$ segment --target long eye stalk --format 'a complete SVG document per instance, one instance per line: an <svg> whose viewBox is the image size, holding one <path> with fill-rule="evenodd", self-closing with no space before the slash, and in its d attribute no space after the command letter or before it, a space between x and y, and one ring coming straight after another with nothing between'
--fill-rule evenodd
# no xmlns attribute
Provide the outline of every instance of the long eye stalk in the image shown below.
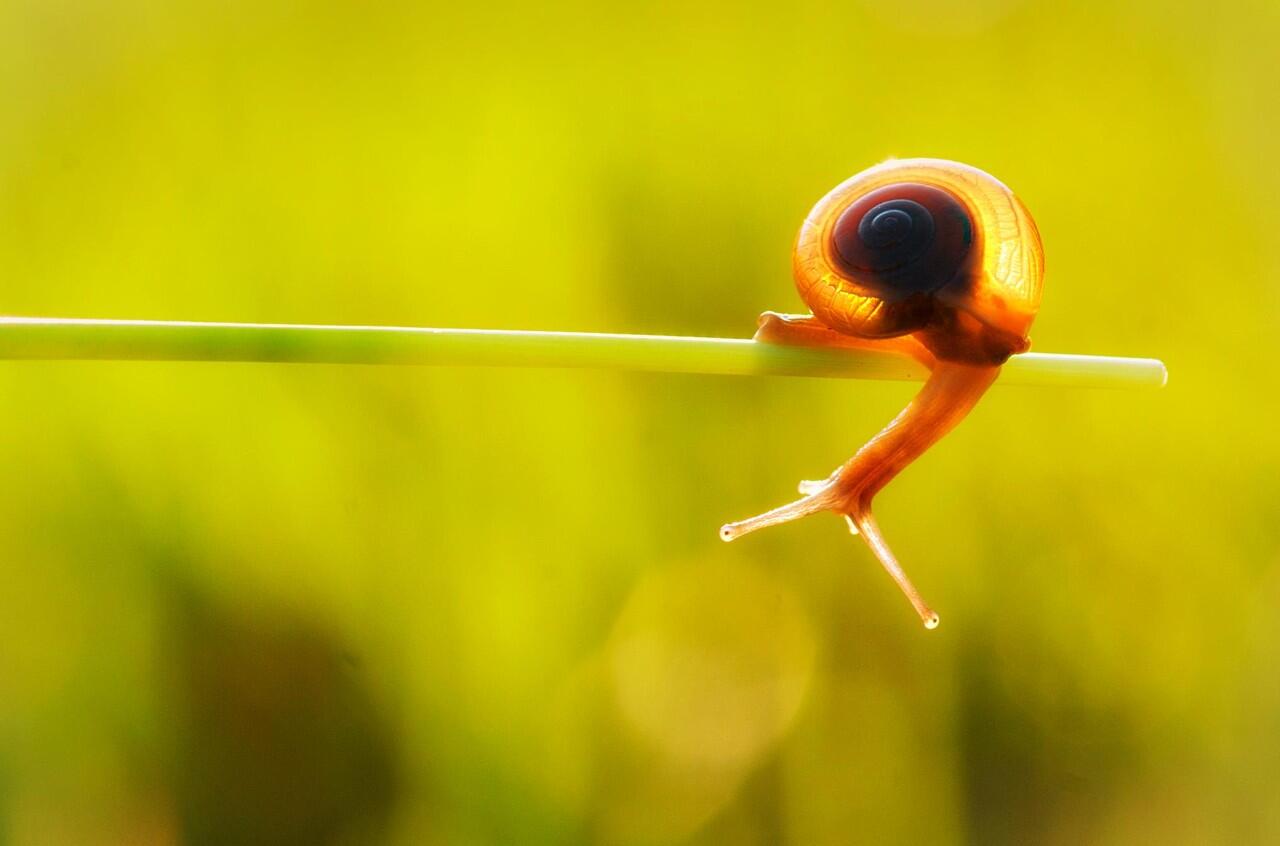
<svg viewBox="0 0 1280 846"><path fill-rule="evenodd" d="M924 602L887 545L872 514L872 498L900 472L958 424L964 418L999 375L999 367L976 366L939 361L921 391L902 412L825 482L805 489L812 491L801 499L752 518L722 526L720 536L728 542L756 530L827 510L847 517L913 605L927 628L937 627L939 617Z"/></svg>
<svg viewBox="0 0 1280 846"><path fill-rule="evenodd" d="M765 313L756 339L791 344L892 349L910 354L930 369L930 379L905 410L825 481L801 483L802 499L720 529L726 542L757 529L827 510L840 514L864 540L930 629L939 622L903 571L883 537L872 512L872 499L885 485L962 420L998 376L1003 362L1029 348L1027 333L1039 306L1043 277L1043 251L1035 224L1020 201L1002 183L976 168L935 158L886 161L846 180L820 199L803 221L792 253L795 287L813 315L796 318Z"/></svg>

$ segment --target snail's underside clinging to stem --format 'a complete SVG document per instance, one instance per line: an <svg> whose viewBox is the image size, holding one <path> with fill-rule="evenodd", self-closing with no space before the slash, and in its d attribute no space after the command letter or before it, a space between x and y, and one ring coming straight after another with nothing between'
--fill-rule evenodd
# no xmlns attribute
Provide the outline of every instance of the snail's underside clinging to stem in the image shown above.
<svg viewBox="0 0 1280 846"><path fill-rule="evenodd" d="M721 536L726 542L758 529L828 510L845 516L900 587L929 629L937 625L938 617L921 598L883 538L871 508L875 494L963 419L999 375L1001 365L1012 355L1028 348L1027 332L1039 305L1044 259L1038 233L1026 209L1006 187L982 171L953 162L919 159L887 162L847 180L820 201L802 225L793 257L795 285L813 314L801 316L763 314L756 338L764 342L883 349L910 354L932 371L922 390L898 416L825 481L800 483L802 498L757 516L721 527Z"/></svg>

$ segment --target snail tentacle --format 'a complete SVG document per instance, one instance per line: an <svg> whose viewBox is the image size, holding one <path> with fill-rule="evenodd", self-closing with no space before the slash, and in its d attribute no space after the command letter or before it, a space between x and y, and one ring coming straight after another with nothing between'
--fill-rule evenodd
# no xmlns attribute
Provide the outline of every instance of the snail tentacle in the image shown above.
<svg viewBox="0 0 1280 846"><path fill-rule="evenodd" d="M851 178L825 195L803 221L792 256L796 289L812 313L807 315L762 314L755 338L760 342L882 350L911 355L932 373L911 404L826 480L800 482L801 499L720 529L725 540L824 510L842 514L853 534L860 534L930 629L937 625L937 615L924 603L886 543L870 508L875 494L963 419L995 380L1005 359L1028 348L1027 332L1039 306L1043 272L1043 252L1037 228L1021 202L1000 181L970 166L936 159L911 159L883 163Z"/></svg>

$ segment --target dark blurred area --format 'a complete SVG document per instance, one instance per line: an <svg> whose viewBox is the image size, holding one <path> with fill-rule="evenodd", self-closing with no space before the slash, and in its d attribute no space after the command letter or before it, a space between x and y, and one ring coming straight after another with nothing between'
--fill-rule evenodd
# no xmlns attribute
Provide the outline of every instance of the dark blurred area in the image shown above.
<svg viewBox="0 0 1280 846"><path fill-rule="evenodd" d="M173 649L172 712L175 746L171 777L182 842L197 844L306 844L374 841L385 829L396 796L395 745L388 724L378 715L356 658L313 622L242 606L224 609L188 590L175 591L169 602L174 621L165 634L165 643Z"/></svg>
<svg viewBox="0 0 1280 846"><path fill-rule="evenodd" d="M883 529L943 625L927 634L870 555L835 518L806 521L724 546L717 527L773 505L849 456L909 400L913 385L578 372L140 363L0 363L0 768L0 844L426 844L1267 843L1280 841L1280 442L1275 426L1280 325L1279 6L1272 0L1206 5L1133 0L1044 5L1012 0L690 5L9 0L0 18L0 312L22 315L455 326L748 336L760 310L797 311L788 253L802 216L835 183L891 155L966 160L1007 182L1037 217L1048 268L1036 350L1163 357L1172 375L1164 392L996 387L966 422L876 500Z"/></svg>

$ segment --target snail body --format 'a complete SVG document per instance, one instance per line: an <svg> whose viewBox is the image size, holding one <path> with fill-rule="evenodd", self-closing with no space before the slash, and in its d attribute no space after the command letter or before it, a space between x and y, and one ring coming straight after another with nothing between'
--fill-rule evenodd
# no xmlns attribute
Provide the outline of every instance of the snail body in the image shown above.
<svg viewBox="0 0 1280 846"><path fill-rule="evenodd" d="M855 175L821 198L803 222L793 252L794 284L812 314L799 316L764 313L755 338L761 342L879 349L909 354L930 368L930 377L906 409L826 480L800 483L802 499L720 529L726 542L754 530L826 510L842 514L898 583L929 629L937 626L938 616L924 603L882 537L871 510L872 499L880 489L963 419L999 375L1001 365L1012 355L1029 349L1028 331L1039 307L1043 276L1043 250L1036 225L1018 198L994 177L968 165L937 159L891 160Z"/></svg>

